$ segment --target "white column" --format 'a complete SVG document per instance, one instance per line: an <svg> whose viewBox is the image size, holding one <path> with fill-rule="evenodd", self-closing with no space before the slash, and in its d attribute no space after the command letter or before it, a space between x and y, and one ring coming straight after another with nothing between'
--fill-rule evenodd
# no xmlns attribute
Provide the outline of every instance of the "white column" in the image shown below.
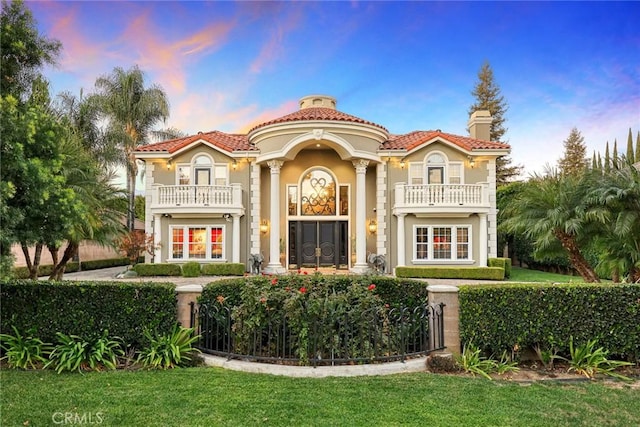
<svg viewBox="0 0 640 427"><path fill-rule="evenodd" d="M284 268L280 263L280 252L279 248L280 228L280 172L283 162L278 160L272 160L267 163L270 168L271 173L270 178L270 229L269 262L265 269L265 273L272 274L280 274L285 272Z"/></svg>
<svg viewBox="0 0 640 427"><path fill-rule="evenodd" d="M367 233L366 224L366 172L369 160L361 160L352 161L356 171L356 212L355 221L356 243L356 262L351 270L356 273L367 273L368 267L366 260L366 237Z"/></svg>
<svg viewBox="0 0 640 427"><path fill-rule="evenodd" d="M232 243L232 256L231 263L240 263L240 215L234 213L232 216L233 223L232 224L232 234L233 238Z"/></svg>
<svg viewBox="0 0 640 427"><path fill-rule="evenodd" d="M153 214L153 234L154 238L153 240L154 252L153 263L162 263L162 247L158 245L160 245L162 241L161 238L161 214ZM169 250L168 245L163 245Z"/></svg>
<svg viewBox="0 0 640 427"><path fill-rule="evenodd" d="M483 266L487 266L488 242L487 214L482 213L478 214L479 218L479 254L478 265L482 267Z"/></svg>
<svg viewBox="0 0 640 427"><path fill-rule="evenodd" d="M405 225L405 219L406 213L397 213L397 266L406 266L406 258Z"/></svg>

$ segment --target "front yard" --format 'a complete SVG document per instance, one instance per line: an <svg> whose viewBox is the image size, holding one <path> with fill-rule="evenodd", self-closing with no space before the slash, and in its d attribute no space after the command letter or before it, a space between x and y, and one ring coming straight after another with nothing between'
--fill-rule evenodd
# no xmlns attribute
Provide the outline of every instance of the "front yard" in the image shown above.
<svg viewBox="0 0 640 427"><path fill-rule="evenodd" d="M519 426L640 425L639 383L587 381L520 383L424 373L375 377L300 379L234 372L215 368L190 368L168 371L119 371L79 374L56 374L50 371L1 371L1 426L19 426L64 425L65 421L110 426L242 426L253 425L296 426L455 425L491 426Z"/></svg>

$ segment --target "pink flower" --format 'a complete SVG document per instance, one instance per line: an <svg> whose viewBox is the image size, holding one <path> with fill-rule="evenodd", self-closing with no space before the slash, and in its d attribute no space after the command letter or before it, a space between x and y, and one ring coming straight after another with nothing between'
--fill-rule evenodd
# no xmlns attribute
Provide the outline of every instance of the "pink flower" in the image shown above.
<svg viewBox="0 0 640 427"><path fill-rule="evenodd" d="M371 291L373 291L376 287L376 285L375 284L371 284L368 286L368 290Z"/></svg>
<svg viewBox="0 0 640 427"><path fill-rule="evenodd" d="M264 297L263 296L260 300L261 303L264 304L266 303L267 299Z"/></svg>
<svg viewBox="0 0 640 427"><path fill-rule="evenodd" d="M271 281L272 286L273 285L277 285L278 281L278 279L277 278L273 278Z"/></svg>
<svg viewBox="0 0 640 427"><path fill-rule="evenodd" d="M299 287L299 292L303 294L305 294L307 291L306 287L301 287L300 289Z"/></svg>
<svg viewBox="0 0 640 427"><path fill-rule="evenodd" d="M304 271L304 275L307 275L309 273L306 271Z"/></svg>

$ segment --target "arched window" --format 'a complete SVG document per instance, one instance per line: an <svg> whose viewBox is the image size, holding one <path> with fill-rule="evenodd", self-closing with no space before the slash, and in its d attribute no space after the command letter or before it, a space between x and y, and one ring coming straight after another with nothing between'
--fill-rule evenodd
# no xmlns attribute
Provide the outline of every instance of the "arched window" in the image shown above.
<svg viewBox="0 0 640 427"><path fill-rule="evenodd" d="M228 168L227 164L214 164L210 156L203 154L198 154L192 158L191 163L179 164L176 169L177 177L177 181L179 185L193 185L208 186L212 185L221 186L226 186L228 182Z"/></svg>
<svg viewBox="0 0 640 427"><path fill-rule="evenodd" d="M321 169L313 169L306 173L301 182L300 187L301 215L336 215L336 183L332 175L326 171Z"/></svg>
<svg viewBox="0 0 640 427"><path fill-rule="evenodd" d="M447 164L447 160L442 154L438 153L433 153L427 157L427 184L445 184L445 171Z"/></svg>

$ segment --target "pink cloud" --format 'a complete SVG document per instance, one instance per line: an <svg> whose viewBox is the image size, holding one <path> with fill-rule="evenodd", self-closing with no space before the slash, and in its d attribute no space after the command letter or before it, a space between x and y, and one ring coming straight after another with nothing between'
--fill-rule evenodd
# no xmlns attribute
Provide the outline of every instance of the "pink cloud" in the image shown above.
<svg viewBox="0 0 640 427"><path fill-rule="evenodd" d="M303 18L302 8L289 4L287 10L292 12L282 17L274 16L275 24L271 29L271 31L267 41L263 46L258 56L253 62L250 67L251 73L260 73L264 68L278 60L285 52L285 38L299 26Z"/></svg>

